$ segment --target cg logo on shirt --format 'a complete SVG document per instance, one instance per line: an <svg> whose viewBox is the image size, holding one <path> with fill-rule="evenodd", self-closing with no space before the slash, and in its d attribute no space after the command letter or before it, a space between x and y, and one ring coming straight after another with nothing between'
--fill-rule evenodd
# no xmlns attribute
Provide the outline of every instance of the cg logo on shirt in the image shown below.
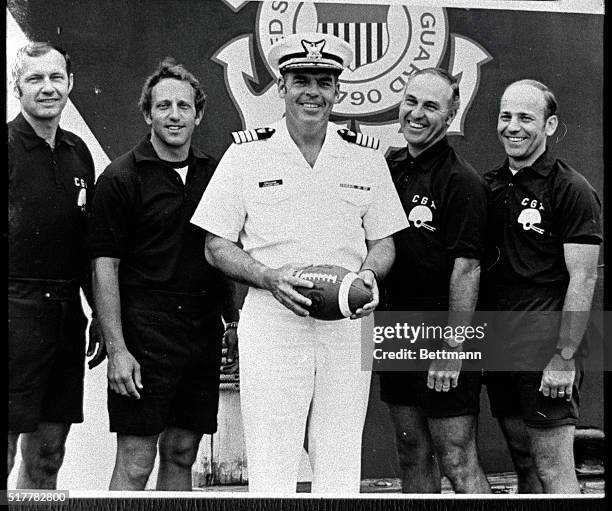
<svg viewBox="0 0 612 511"><path fill-rule="evenodd" d="M86 199L87 197L86 193L87 183L84 179L78 177L74 177L74 182L75 186L79 188L79 191L77 199L77 205L81 211L86 212L87 203Z"/></svg>
<svg viewBox="0 0 612 511"><path fill-rule="evenodd" d="M445 8L393 5L353 3L349 0L342 3L299 1L279 1L260 2L254 34L240 35L225 45L215 54L213 60L224 66L226 83L235 105L241 116L244 127L264 126L279 119L284 111L284 104L278 97L275 81L271 81L260 93L254 92L247 81L260 82L255 69L256 51L262 57L272 77L276 76L266 58L271 47L277 41L290 34L307 31L334 34L346 40L352 47L355 55L352 63L341 75L340 95L333 111L335 115L358 120L354 129L381 139L383 152L389 147L402 147L406 143L397 128L396 109L402 98L402 92L408 76L420 69L439 66L450 45L449 70L454 76L461 77L461 106L448 132L462 134L465 115L477 91L480 78L480 67L492 58L479 44L464 36L449 33ZM366 118L389 111L388 122L367 122ZM235 12L248 2L241 0L224 0Z"/></svg>

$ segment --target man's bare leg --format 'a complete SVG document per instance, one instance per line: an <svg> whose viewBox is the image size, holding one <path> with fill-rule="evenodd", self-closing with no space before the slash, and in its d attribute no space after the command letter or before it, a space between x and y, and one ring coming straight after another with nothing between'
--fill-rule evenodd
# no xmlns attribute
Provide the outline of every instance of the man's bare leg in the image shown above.
<svg viewBox="0 0 612 511"><path fill-rule="evenodd" d="M397 448L401 472L403 493L441 493L441 475L435 455L427 421L420 408L411 406L388 404L395 431Z"/></svg>
<svg viewBox="0 0 612 511"><path fill-rule="evenodd" d="M482 494L491 493L491 489L478 457L476 441L477 417L473 415L465 415L456 417L440 418L429 418L428 423L434 445L442 471L449 479L456 493L473 494Z"/></svg>
<svg viewBox="0 0 612 511"><path fill-rule="evenodd" d="M21 434L21 450L22 458L17 481L17 489L56 489L58 472L63 462L65 450L65 442L72 424L41 422L35 432Z"/></svg>
<svg viewBox="0 0 612 511"><path fill-rule="evenodd" d="M536 466L531 454L530 441L528 433L524 421L521 417L505 417L499 419L499 423L506 440L518 478L518 493L525 494L535 494L544 493L544 488L536 470Z"/></svg>
<svg viewBox="0 0 612 511"><path fill-rule="evenodd" d="M527 426L533 460L545 493L560 494L581 494L580 486L576 475L573 448L575 428L572 424L547 428L532 428Z"/></svg>
<svg viewBox="0 0 612 511"><path fill-rule="evenodd" d="M169 427L160 435L159 442L160 463L157 481L157 490L191 491L193 489L192 476L192 466L196 459L199 445L202 435L201 433L174 427Z"/></svg>
<svg viewBox="0 0 612 511"><path fill-rule="evenodd" d="M111 490L143 490L145 487L154 465L157 452L157 440L159 435L140 436L117 434L117 451L115 464L109 488Z"/></svg>
<svg viewBox="0 0 612 511"><path fill-rule="evenodd" d="M7 459L7 476L10 474L14 466L15 459L18 439L19 439L19 433L14 433L8 432Z"/></svg>

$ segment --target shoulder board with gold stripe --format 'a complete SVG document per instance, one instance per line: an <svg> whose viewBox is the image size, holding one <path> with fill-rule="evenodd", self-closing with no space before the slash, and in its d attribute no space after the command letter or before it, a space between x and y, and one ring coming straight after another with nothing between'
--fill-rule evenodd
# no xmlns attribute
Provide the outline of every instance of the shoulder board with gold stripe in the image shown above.
<svg viewBox="0 0 612 511"><path fill-rule="evenodd" d="M360 146L369 148L377 150L379 148L380 142L378 138L363 134L364 133L357 133L347 129L338 129L338 133L345 141L356 144Z"/></svg>
<svg viewBox="0 0 612 511"><path fill-rule="evenodd" d="M233 132L232 133L233 140L235 144L240 144L253 141L260 140L268 139L275 133L275 129L267 127L265 128L260 128L249 130L245 130Z"/></svg>

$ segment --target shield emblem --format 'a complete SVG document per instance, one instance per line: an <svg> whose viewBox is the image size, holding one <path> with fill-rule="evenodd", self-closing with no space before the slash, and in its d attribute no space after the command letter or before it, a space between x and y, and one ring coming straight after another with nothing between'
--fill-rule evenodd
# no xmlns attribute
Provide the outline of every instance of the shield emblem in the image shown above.
<svg viewBox="0 0 612 511"><path fill-rule="evenodd" d="M315 5L318 20L317 27L317 32L338 36L350 44L354 52L353 62L347 67L353 71L360 67L376 62L384 56L389 46L388 19L389 5L363 5L331 3L320 3Z"/></svg>

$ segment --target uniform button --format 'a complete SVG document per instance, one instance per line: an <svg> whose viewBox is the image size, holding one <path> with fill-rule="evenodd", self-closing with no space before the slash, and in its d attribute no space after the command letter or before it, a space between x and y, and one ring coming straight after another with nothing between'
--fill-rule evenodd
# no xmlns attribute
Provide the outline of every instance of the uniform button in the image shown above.
<svg viewBox="0 0 612 511"><path fill-rule="evenodd" d="M48 292L44 294L44 297L48 299L49 298L51 297L51 293Z"/></svg>

